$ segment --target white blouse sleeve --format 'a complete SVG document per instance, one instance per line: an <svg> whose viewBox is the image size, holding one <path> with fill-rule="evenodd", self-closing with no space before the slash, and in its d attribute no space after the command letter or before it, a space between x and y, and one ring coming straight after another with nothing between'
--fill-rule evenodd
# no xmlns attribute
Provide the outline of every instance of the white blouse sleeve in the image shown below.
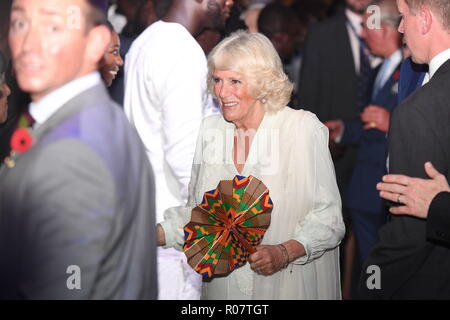
<svg viewBox="0 0 450 320"><path fill-rule="evenodd" d="M311 172L307 174L312 175L310 180L313 181L313 186L308 186L313 188L313 199L312 210L306 214L304 218L296 227L294 239L303 245L306 251L306 255L293 262L296 264L305 264L323 255L325 251L332 249L339 245L345 233L345 227L343 222L341 206L341 200L336 181L334 167L328 148L328 129L313 116L313 121L308 121L308 128L310 132L309 139L311 139L308 150ZM303 158L305 156L304 149L303 151Z"/></svg>

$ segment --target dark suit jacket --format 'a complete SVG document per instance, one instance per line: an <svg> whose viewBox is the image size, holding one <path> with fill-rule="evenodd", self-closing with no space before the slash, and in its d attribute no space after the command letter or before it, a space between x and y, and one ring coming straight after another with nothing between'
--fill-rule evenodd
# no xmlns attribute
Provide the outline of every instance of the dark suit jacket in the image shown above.
<svg viewBox="0 0 450 320"><path fill-rule="evenodd" d="M305 49L300 76L299 97L300 107L316 114L321 121L338 119L353 120L358 116L359 112L357 104L357 77L354 60L347 29L345 12L341 11L333 17L313 25L308 32L305 43Z"/></svg>
<svg viewBox="0 0 450 320"><path fill-rule="evenodd" d="M427 221L408 216L393 216L390 222L383 227L380 232L380 241L374 248L365 264L360 284L360 294L366 298L402 299L415 298L450 298L450 248L431 241L426 240ZM409 97L395 110L391 120L391 129L389 135L389 172L395 174L402 174L415 177L427 178L423 165L427 161L431 161L439 171L449 178L450 174L450 91L448 87L450 80L450 60L441 66L429 83L419 89ZM366 285L366 281L369 275L364 272L369 265L378 265L381 270L381 290L369 290Z"/></svg>
<svg viewBox="0 0 450 320"><path fill-rule="evenodd" d="M141 142L118 106L113 103L103 85L99 84L83 92L68 102L44 123L33 131L34 141L33 147L24 154L14 157L15 165L12 169L5 166L0 167L0 299L155 299L157 295L155 245L156 246L153 178L150 166ZM70 290L67 283L77 283L69 266L79 266L81 289Z"/></svg>
<svg viewBox="0 0 450 320"><path fill-rule="evenodd" d="M442 192L435 197L430 205L427 222L427 238L443 244L450 247L450 192Z"/></svg>
<svg viewBox="0 0 450 320"><path fill-rule="evenodd" d="M348 191L347 204L349 208L380 214L385 214L384 202L379 196L376 186L386 172L387 146L387 142L386 133L376 129L370 130L364 130L362 121L346 121L344 133L341 142L345 144L356 144L359 148L356 163L350 182ZM398 84L400 68L400 63L371 102L371 104L378 105L386 109L391 113L397 105Z"/></svg>
<svg viewBox="0 0 450 320"><path fill-rule="evenodd" d="M341 11L331 18L311 26L308 32L305 43L305 49L300 76L298 97L301 108L315 113L321 122L335 119L354 120L358 119L359 113L357 102L357 77L354 60L347 29L345 11ZM339 157L334 157L337 179L342 198L345 199L345 194L355 161L357 148L350 145Z"/></svg>

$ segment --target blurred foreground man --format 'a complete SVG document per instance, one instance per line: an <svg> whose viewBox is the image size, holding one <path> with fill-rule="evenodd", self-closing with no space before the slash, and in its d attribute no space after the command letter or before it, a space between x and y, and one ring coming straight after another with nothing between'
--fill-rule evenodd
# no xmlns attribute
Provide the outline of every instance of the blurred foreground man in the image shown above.
<svg viewBox="0 0 450 320"><path fill-rule="evenodd" d="M31 95L30 113L34 120L25 117L12 138L13 151L0 170L0 299L154 299L157 295L155 249L154 185L150 166L138 136L130 127L121 110L111 101L97 71L97 67L109 44L111 33L105 25L106 0L15 0L12 7L9 40L16 73L20 87Z"/></svg>

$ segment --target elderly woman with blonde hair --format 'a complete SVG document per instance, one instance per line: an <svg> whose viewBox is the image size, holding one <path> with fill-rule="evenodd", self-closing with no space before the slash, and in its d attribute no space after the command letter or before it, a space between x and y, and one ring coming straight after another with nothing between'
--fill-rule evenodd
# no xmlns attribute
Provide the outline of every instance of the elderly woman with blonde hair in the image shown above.
<svg viewBox="0 0 450 320"><path fill-rule="evenodd" d="M239 31L220 42L208 56L208 87L220 103L222 114L209 117L203 121L197 143L189 191L189 198L187 206L168 209L165 214L165 219L158 227L158 241L161 246L181 248L184 242L183 226L189 222L192 208L201 203L204 192L216 188L219 180L231 180L236 175L256 177L268 187L274 205L270 225L257 251L250 255L249 262L225 276L213 278L203 283L203 299L340 299L339 255L338 246L345 233L341 210L341 203L333 166L328 149L328 130L311 112L286 108L292 89L292 85L283 71L280 59L270 41L262 34Z"/></svg>

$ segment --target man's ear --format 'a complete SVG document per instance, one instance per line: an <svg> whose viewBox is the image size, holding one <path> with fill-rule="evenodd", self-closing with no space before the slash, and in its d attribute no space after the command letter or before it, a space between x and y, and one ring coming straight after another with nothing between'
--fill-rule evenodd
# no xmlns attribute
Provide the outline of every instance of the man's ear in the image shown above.
<svg viewBox="0 0 450 320"><path fill-rule="evenodd" d="M111 40L111 31L104 25L100 25L93 28L89 31L87 45L85 53L85 60L90 64L88 65L93 65L97 66L101 59L102 59L108 48Z"/></svg>
<svg viewBox="0 0 450 320"><path fill-rule="evenodd" d="M430 30L433 23L436 23L435 18L435 17L432 12L429 8L421 8L419 13L420 17L420 31L422 35L423 35L427 34Z"/></svg>

